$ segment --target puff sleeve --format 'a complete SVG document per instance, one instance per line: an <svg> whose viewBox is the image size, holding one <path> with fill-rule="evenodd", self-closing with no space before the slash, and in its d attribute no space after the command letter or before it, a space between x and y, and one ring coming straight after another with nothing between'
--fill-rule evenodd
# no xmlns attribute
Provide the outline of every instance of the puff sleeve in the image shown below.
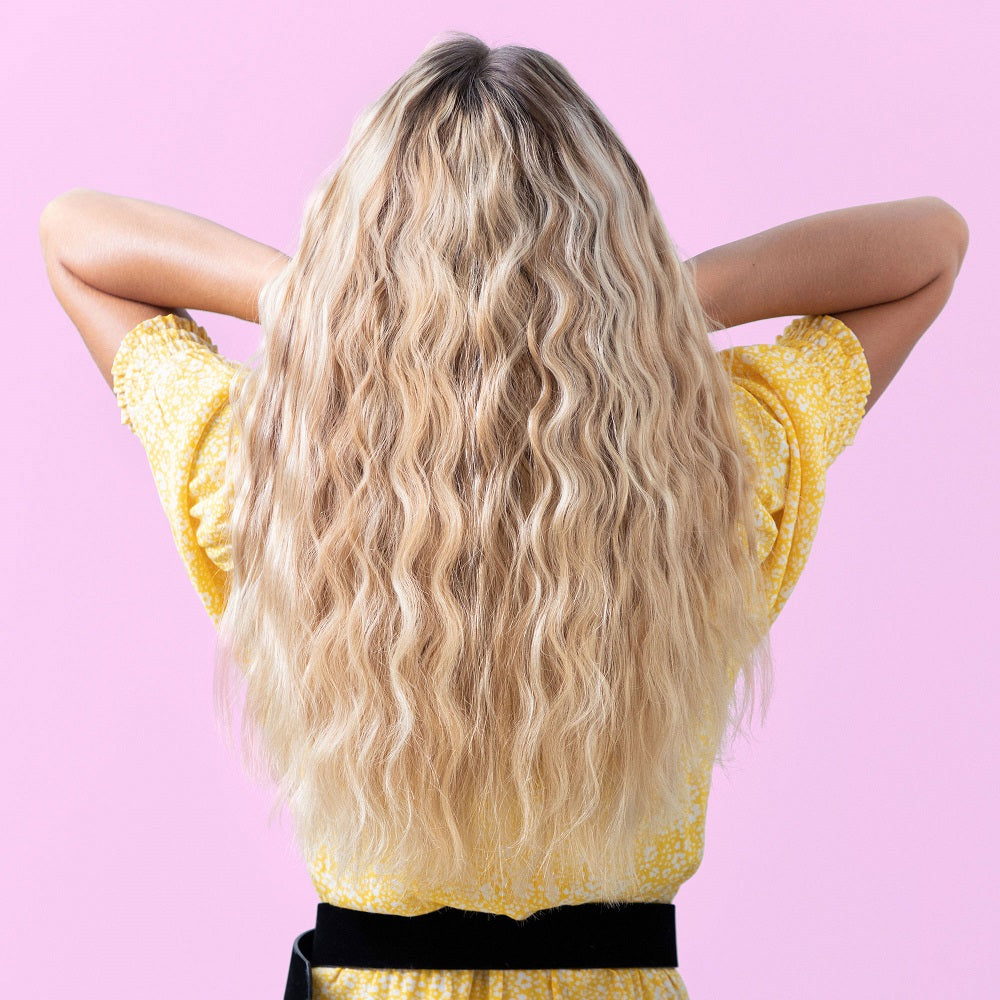
<svg viewBox="0 0 1000 1000"><path fill-rule="evenodd" d="M112 365L113 388L121 411L121 422L129 427L143 445L173 538L193 585L212 620L217 621L222 612L232 563L228 529L230 503L225 488L225 470L231 421L230 385L243 366L222 356L204 329L186 318L167 313L144 321L124 335Z"/></svg>
<svg viewBox="0 0 1000 1000"><path fill-rule="evenodd" d="M870 373L861 343L844 323L829 315L802 316L788 325L773 344L730 348L717 353L732 378L734 404L744 441L760 473L757 488L757 552L768 588L772 624L801 575L815 535L825 495L826 472L839 454L854 441L871 388Z"/></svg>

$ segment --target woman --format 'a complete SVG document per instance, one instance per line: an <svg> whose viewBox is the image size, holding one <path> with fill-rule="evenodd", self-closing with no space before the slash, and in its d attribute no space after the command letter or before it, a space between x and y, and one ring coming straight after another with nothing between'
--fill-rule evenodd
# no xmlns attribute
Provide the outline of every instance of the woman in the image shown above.
<svg viewBox="0 0 1000 1000"><path fill-rule="evenodd" d="M541 52L452 32L436 41L356 122L342 159L314 188L292 258L213 223L166 207L77 188L45 206L40 233L50 280L147 453L178 549L218 633L218 707L231 723L234 679L246 687L242 729L247 765L276 783L276 806L287 802L319 897L316 926L295 941L285 997L686 997L675 950L673 896L700 864L710 772L770 678L768 631L804 568L823 501L826 472L948 299L969 239L963 217L940 198L920 198L825 212L680 261L641 172L605 118L558 62ZM182 305L261 323L257 366L227 360ZM714 351L710 333L765 318L798 315L773 344Z"/></svg>

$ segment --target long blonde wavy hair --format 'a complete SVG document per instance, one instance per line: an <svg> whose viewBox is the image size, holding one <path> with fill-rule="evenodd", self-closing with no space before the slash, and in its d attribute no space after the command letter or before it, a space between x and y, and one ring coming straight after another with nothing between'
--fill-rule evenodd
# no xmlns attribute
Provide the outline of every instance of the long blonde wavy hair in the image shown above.
<svg viewBox="0 0 1000 1000"><path fill-rule="evenodd" d="M741 442L727 372L709 341L713 330L638 167L604 116L559 62L541 51L450 32L436 38L409 69L356 119L344 152L308 197L297 250L259 295L262 344L232 387L233 432L228 467L233 565L216 658L217 703L232 728L233 682L245 685L241 729L245 765L277 787L276 806L288 805L304 853L325 849L347 875L385 871L411 885L481 885L485 877L591 879L612 897L635 876L637 840L644 823L679 817L687 806L691 768L720 757L770 667L767 607L754 548L753 465Z"/></svg>

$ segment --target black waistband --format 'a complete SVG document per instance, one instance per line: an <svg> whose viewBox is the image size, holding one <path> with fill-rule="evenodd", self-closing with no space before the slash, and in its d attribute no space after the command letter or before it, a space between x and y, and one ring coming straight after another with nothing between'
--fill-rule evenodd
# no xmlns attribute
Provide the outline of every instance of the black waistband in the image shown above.
<svg viewBox="0 0 1000 1000"><path fill-rule="evenodd" d="M677 967L674 903L637 902L591 902L544 909L519 920L503 915L447 907L415 916L374 913L319 903L315 928L300 934L295 942L285 999L309 998L309 968L315 966L424 969L523 969Z"/></svg>

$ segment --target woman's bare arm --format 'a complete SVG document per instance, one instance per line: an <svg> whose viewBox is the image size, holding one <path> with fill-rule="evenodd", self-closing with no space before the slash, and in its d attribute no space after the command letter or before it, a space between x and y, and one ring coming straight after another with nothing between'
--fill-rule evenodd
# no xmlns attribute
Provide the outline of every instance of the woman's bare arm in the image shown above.
<svg viewBox="0 0 1000 1000"><path fill-rule="evenodd" d="M958 211L938 197L921 197L841 209L802 218L705 252L690 259L700 297L709 315L727 327L779 316L826 314L840 318L857 336L865 352L873 382L865 412L872 408L915 344L945 306L968 246L968 226Z"/></svg>
<svg viewBox="0 0 1000 1000"><path fill-rule="evenodd" d="M84 188L76 188L54 198L42 210L39 225L41 249L53 291L78 331L108 385L112 386L112 363L125 333L142 321L165 311L189 317L188 309L204 310L258 322L256 297L263 282L289 260L282 252L204 218L165 205Z"/></svg>

